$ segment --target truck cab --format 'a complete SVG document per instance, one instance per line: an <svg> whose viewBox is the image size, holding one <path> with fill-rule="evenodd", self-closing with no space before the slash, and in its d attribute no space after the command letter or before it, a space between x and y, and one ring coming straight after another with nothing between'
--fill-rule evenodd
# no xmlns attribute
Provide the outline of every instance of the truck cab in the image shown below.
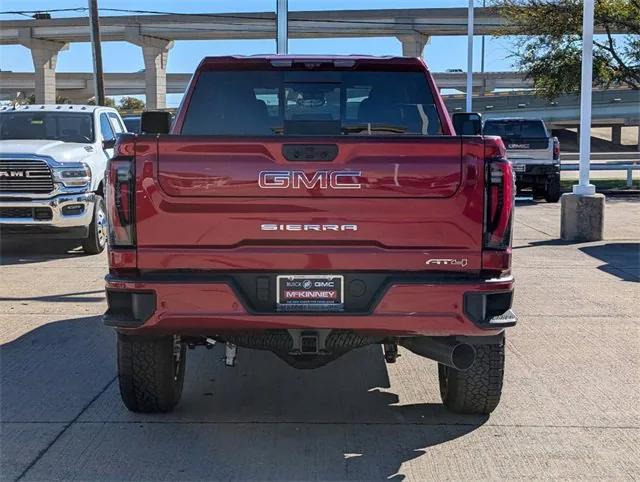
<svg viewBox="0 0 640 482"><path fill-rule="evenodd" d="M113 155L116 136L127 131L120 116L114 108L84 105L27 105L0 108L0 228L3 238L16 237L64 239L79 240L87 254L96 254L104 250L107 240L106 214L104 202L104 174L108 159Z"/></svg>

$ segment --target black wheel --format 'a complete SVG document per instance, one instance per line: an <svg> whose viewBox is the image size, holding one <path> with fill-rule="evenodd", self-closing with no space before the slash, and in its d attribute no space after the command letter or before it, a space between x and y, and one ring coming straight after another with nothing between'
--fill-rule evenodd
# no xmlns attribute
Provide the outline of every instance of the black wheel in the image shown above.
<svg viewBox="0 0 640 482"><path fill-rule="evenodd" d="M547 181L547 184L544 193L544 198L547 202L552 203L557 203L561 197L560 176L558 175Z"/></svg>
<svg viewBox="0 0 640 482"><path fill-rule="evenodd" d="M119 334L117 343L118 347L118 374L121 397L127 408L132 411L150 413L171 411L179 402L183 387L186 357L186 350L185 346L178 337L172 336L157 338L133 336Z"/></svg>
<svg viewBox="0 0 640 482"><path fill-rule="evenodd" d="M97 254L102 252L106 248L108 232L106 212L104 199L100 196L96 195L96 201L94 205L94 211L92 220L89 229L89 237L83 241L82 246L86 254Z"/></svg>
<svg viewBox="0 0 640 482"><path fill-rule="evenodd" d="M443 403L451 411L464 414L490 414L498 405L501 396L503 381L505 354L504 337L500 344L487 344L475 345L476 353L476 358L473 364L468 370L460 371L438 363L440 392Z"/></svg>

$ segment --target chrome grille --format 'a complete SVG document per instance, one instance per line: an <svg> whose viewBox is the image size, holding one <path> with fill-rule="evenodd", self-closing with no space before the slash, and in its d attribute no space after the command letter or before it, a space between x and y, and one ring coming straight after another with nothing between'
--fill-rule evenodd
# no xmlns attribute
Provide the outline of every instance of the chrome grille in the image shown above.
<svg viewBox="0 0 640 482"><path fill-rule="evenodd" d="M48 193L53 191L54 187L51 170L45 161L28 159L20 160L12 160L0 159L0 193Z"/></svg>

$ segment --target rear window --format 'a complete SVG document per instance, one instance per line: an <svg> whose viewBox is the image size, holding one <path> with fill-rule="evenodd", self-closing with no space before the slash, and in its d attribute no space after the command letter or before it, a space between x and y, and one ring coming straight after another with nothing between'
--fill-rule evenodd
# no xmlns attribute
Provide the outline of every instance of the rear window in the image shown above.
<svg viewBox="0 0 640 482"><path fill-rule="evenodd" d="M499 121L487 120L484 125L483 132L486 135L493 135L502 137L504 139L546 139L548 136L542 121L530 120L517 120Z"/></svg>
<svg viewBox="0 0 640 482"><path fill-rule="evenodd" d="M350 71L284 71L253 70L249 71L205 71L200 75L188 107L182 129L184 135L259 136L299 135L349 135L354 136L389 135L441 135L442 128L432 94L424 74L420 72Z"/></svg>
<svg viewBox="0 0 640 482"><path fill-rule="evenodd" d="M123 120L125 125L128 132L135 133L139 133L140 131L141 119L140 117L124 117Z"/></svg>

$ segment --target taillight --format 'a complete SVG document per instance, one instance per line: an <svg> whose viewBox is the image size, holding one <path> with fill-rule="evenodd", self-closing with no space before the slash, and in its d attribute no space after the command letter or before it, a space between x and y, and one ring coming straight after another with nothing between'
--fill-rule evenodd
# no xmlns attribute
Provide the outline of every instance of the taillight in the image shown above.
<svg viewBox="0 0 640 482"><path fill-rule="evenodd" d="M559 141L557 137L553 137L553 160L557 160L556 161L560 159L560 145Z"/></svg>
<svg viewBox="0 0 640 482"><path fill-rule="evenodd" d="M514 210L515 194L515 178L511 164L506 158L506 152L500 138L485 138L486 177L486 199L485 214L484 247L488 249L504 250L510 247L511 242L512 220Z"/></svg>
<svg viewBox="0 0 640 482"><path fill-rule="evenodd" d="M122 145L116 146L116 155L108 162L107 169L106 197L107 211L109 222L110 246L115 247L131 247L135 245L135 172L133 158L129 156L130 146ZM128 140L124 140L125 145Z"/></svg>

